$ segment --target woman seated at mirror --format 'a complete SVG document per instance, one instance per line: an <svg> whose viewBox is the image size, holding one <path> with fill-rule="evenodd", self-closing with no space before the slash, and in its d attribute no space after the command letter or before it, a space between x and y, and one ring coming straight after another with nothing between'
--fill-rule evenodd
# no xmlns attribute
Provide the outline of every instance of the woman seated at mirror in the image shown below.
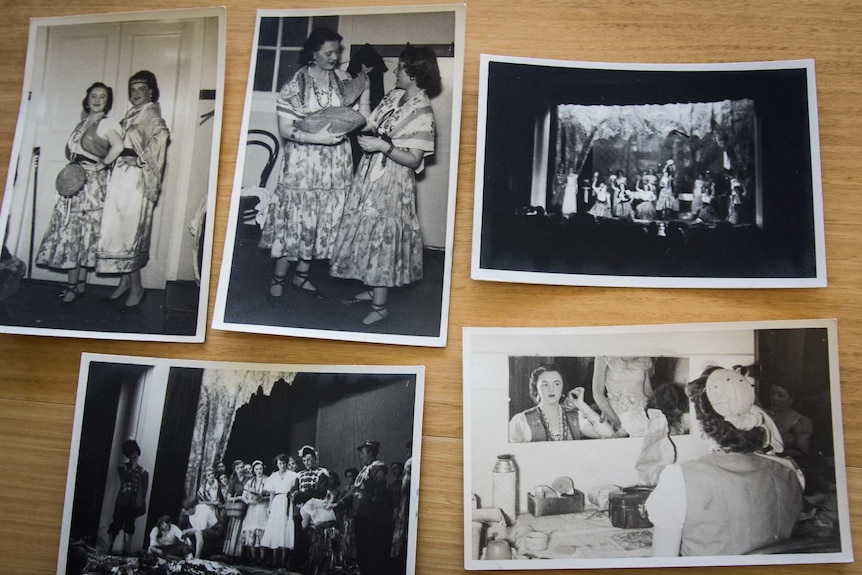
<svg viewBox="0 0 862 575"><path fill-rule="evenodd" d="M509 422L509 441L513 443L575 440L583 438L604 438L613 436L614 428L591 408L583 399L585 389L578 387L565 396L563 392L564 384L560 368L554 364L546 364L539 367L532 372L529 379L529 393L536 406L515 415Z"/></svg>
<svg viewBox="0 0 862 575"><path fill-rule="evenodd" d="M645 504L653 527L653 556L686 556L739 555L789 538L802 508L802 475L791 460L764 454L781 451L781 441L775 435L775 425L764 411L756 405L753 381L733 370L710 368L699 378L689 384L688 389L703 436L711 445L710 451L701 458L667 466L659 477L657 486Z"/></svg>

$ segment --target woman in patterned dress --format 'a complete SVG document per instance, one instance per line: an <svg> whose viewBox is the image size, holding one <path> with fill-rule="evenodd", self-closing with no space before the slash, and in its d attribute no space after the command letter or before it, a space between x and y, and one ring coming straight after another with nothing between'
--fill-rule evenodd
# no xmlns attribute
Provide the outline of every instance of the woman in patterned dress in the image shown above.
<svg viewBox="0 0 862 575"><path fill-rule="evenodd" d="M113 90L99 81L88 87L83 103L83 118L71 135L66 145L66 156L69 161L79 164L84 170L86 177L83 188L73 196L58 196L47 231L36 255L36 264L67 271L67 287L59 294L63 304L70 304L84 293L88 269L96 266L96 254L107 180L107 169L123 151L121 128L117 121L106 116L113 104Z"/></svg>
<svg viewBox="0 0 862 575"><path fill-rule="evenodd" d="M242 498L249 505L241 527L241 542L243 546L249 548L251 557L255 563L263 563L263 553L261 542L267 522L269 506L269 500L263 492L267 477L264 473L264 465L262 461L255 460L252 465L254 475L245 482Z"/></svg>
<svg viewBox="0 0 862 575"><path fill-rule="evenodd" d="M387 303L389 288L417 282L423 277L423 242L416 210L416 174L423 170L425 157L434 153L435 116L429 99L442 91L441 78L435 54L431 48L409 46L401 53L396 71L396 87L386 95L372 113L361 102L360 111L367 115L368 124L374 135L359 136L359 144L365 153L360 161L334 245L330 272L333 277L361 280L367 287L349 302L371 302L371 310L362 321L367 325L384 320L389 314ZM363 102L367 101L367 90L362 97Z"/></svg>
<svg viewBox="0 0 862 575"><path fill-rule="evenodd" d="M319 298L321 294L308 278L312 259L330 259L336 227L342 215L346 195L351 185L353 165L350 145L343 134L332 134L327 127L315 133L303 131L295 125L297 121L318 110L353 105L344 90L351 77L338 68L342 36L325 28L314 29L305 42L300 56L303 66L282 88L277 99L278 132L286 140L278 184L266 209L259 247L270 250L270 257L276 260L269 291L272 297L281 297L290 262L297 262L290 287L304 294Z"/></svg>

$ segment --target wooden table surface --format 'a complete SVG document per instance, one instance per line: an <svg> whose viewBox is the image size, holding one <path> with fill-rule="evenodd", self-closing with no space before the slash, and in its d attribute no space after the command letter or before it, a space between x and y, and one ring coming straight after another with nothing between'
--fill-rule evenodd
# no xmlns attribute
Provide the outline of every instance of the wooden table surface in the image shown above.
<svg viewBox="0 0 862 575"><path fill-rule="evenodd" d="M47 574L55 572L80 352L92 352L193 359L332 364L424 364L427 368L417 573L462 573L462 326L580 326L837 317L850 503L857 554L862 548L862 525L857 516L862 495L862 428L860 379L862 375L862 308L858 297L862 250L862 148L862 4L847 0L809 0L805 2L680 0L670 2L470 0L467 7L467 32L455 240L448 346L443 350L208 331L205 344L149 343L0 335L3 362L0 377L0 571L5 574ZM539 286L472 281L470 271L479 53L610 62L722 62L812 58L816 60L829 288L793 290L676 290ZM226 86L210 298L212 308L223 244L257 8L336 8L347 5L379 6L387 0L326 3L224 0L227 10ZM2 0L3 30L0 41L0 176L5 180L23 80L29 17L211 5L204 0L127 2L67 0ZM698 573L862 573L862 566L849 564L703 569Z"/></svg>

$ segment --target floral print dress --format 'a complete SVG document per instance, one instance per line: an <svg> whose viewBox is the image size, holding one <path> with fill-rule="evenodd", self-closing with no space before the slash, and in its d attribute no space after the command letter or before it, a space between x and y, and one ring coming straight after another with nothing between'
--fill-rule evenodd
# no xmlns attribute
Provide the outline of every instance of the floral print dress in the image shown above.
<svg viewBox="0 0 862 575"><path fill-rule="evenodd" d="M286 257L291 261L330 258L337 225L343 213L345 198L351 183L353 166L350 145L347 140L335 145L321 145L295 142L288 140L285 144L278 184L266 208L259 247L269 250L272 258ZM342 89L349 76L340 70L330 72L327 83L322 86L314 82L306 67L302 67L281 90L277 100L277 113L280 118L297 120L325 108L343 106Z"/></svg>
<svg viewBox="0 0 862 575"><path fill-rule="evenodd" d="M350 191L335 243L330 272L332 276L359 280L368 286L385 287L401 286L423 279L423 242L416 209L416 173L423 171L424 162L416 171L393 161L380 152L363 155ZM434 152L435 119L429 98L423 89L407 100L404 90L396 89L388 93L373 112L371 118L374 130L379 135L390 140L396 148L420 149L426 157Z"/></svg>
<svg viewBox="0 0 862 575"><path fill-rule="evenodd" d="M103 117L94 124L84 120L75 128L68 141L66 152L69 159L76 155L84 158L80 165L85 169L86 178L83 190L70 197L58 196L51 217L48 229L44 236L36 256L36 263L57 269L70 270L80 266L91 268L95 267L97 249L108 171L95 169L96 162L108 152L107 133L112 130L119 134L123 133L117 120ZM94 151L86 151L83 140L100 142L101 156ZM85 133L90 135L85 139Z"/></svg>

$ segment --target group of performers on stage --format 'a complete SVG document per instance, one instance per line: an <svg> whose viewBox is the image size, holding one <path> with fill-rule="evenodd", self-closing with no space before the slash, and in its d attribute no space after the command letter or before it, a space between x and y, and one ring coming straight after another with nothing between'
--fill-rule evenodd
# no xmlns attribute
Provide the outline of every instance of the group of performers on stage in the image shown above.
<svg viewBox="0 0 862 575"><path fill-rule="evenodd" d="M709 171L698 174L689 193L682 193L677 187L675 160L668 159L660 170L649 169L640 174L632 188L623 170L611 171L605 182L598 172L594 172L591 179L582 179L583 206L589 206L587 212L597 218L611 218L644 221L667 221L675 219L707 223L727 222L734 225L750 223L748 206L749 195L745 185L735 174L724 172L716 177ZM578 176L571 168L565 179L566 183L560 204L560 212L566 217L578 211Z"/></svg>

